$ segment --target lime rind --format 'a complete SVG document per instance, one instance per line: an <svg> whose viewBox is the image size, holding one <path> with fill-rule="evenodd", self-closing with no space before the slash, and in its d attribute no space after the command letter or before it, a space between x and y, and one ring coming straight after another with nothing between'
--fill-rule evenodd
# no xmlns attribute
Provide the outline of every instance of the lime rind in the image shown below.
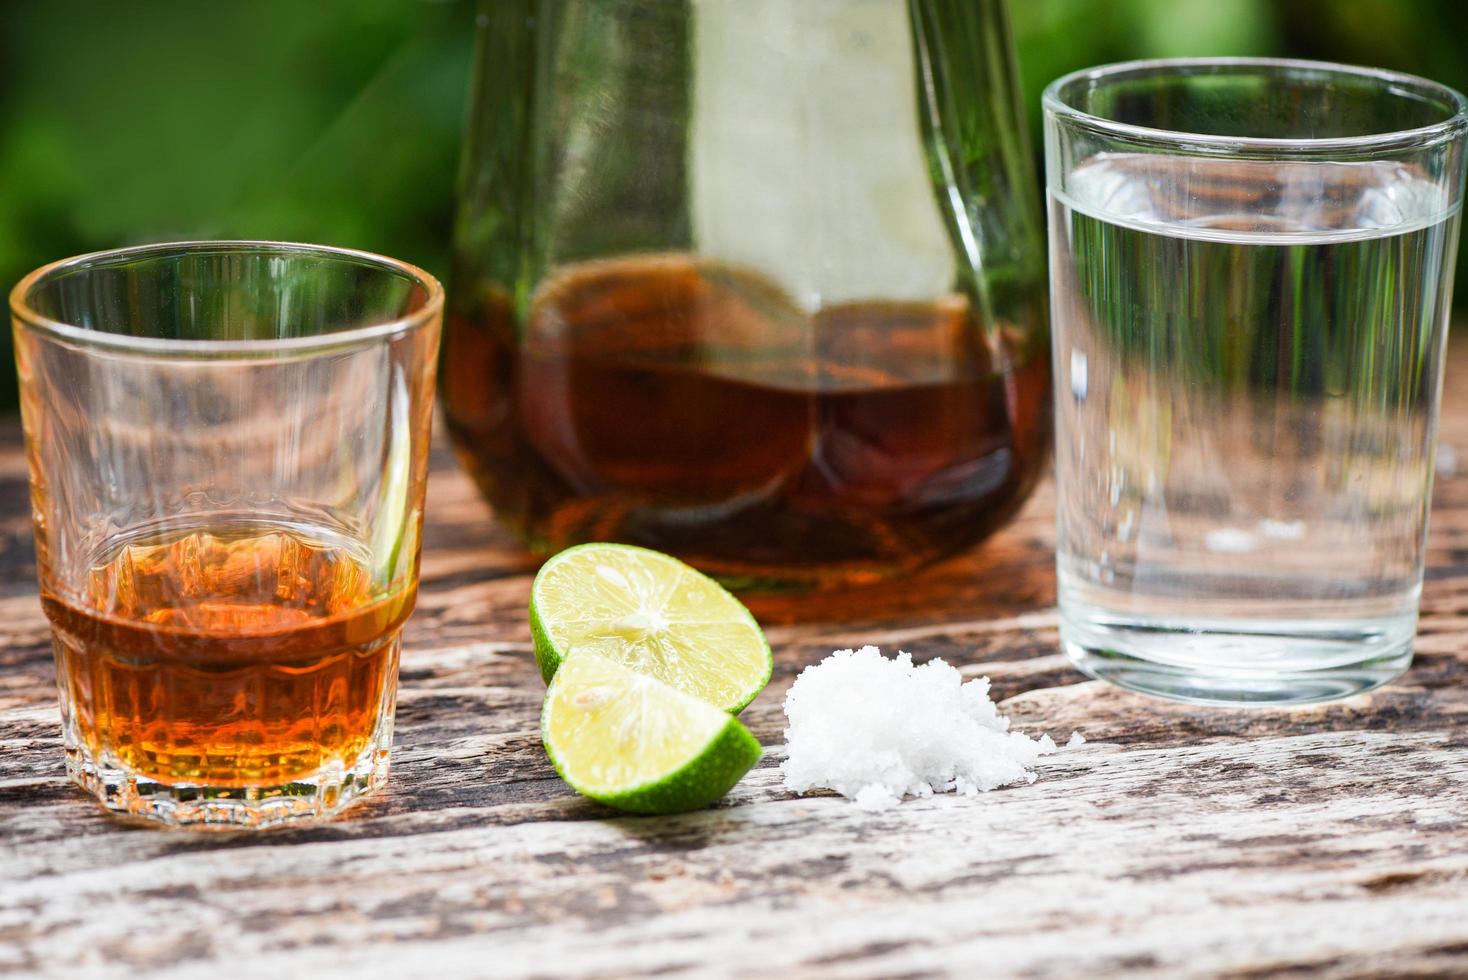
<svg viewBox="0 0 1468 980"><path fill-rule="evenodd" d="M673 557L635 546L595 543L570 548L549 559L536 576L531 592L530 623L537 665L548 684L567 655L583 651L597 654L658 679L675 688L736 714L757 696L772 675L771 649L760 627L741 602L708 577Z"/></svg>
<svg viewBox="0 0 1468 980"><path fill-rule="evenodd" d="M566 782L579 793L613 808L644 814L676 813L703 807L721 798L758 762L762 751L758 742L742 724L714 706L643 674L591 653L580 652L568 659L551 683L542 713L542 739L551 763Z"/></svg>

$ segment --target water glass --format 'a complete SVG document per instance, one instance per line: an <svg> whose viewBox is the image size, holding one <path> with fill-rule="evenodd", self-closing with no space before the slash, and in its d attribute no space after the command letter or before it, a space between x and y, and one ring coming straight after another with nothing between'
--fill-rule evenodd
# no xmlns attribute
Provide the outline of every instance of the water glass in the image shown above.
<svg viewBox="0 0 1468 980"><path fill-rule="evenodd" d="M110 810L163 824L262 827L329 815L383 782L387 772L402 625L414 606L442 290L428 274L392 259L342 249L257 242L206 242L135 247L64 260L27 275L11 295L42 604L52 626L68 773Z"/></svg>
<svg viewBox="0 0 1468 980"><path fill-rule="evenodd" d="M1340 698L1384 683L1408 668L1415 633L1462 189L1466 111L1462 95L1427 80L1390 72L1309 62L1254 58L1133 62L1077 72L1052 83L1044 97L1056 389L1059 599L1063 648L1084 672L1134 689L1184 700L1227 704L1296 703Z"/></svg>

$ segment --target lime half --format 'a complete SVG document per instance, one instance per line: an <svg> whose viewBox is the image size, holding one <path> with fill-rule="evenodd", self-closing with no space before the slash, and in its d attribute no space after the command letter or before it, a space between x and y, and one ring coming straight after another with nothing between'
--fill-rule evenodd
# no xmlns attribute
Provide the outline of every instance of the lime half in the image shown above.
<svg viewBox="0 0 1468 980"><path fill-rule="evenodd" d="M641 813L675 813L706 806L723 796L761 757L760 744L739 721L712 705L596 654L580 653L562 663L549 688L542 715L542 739L550 760L562 777L576 792L618 809Z"/></svg>
<svg viewBox="0 0 1468 980"><path fill-rule="evenodd" d="M738 712L758 694L771 677L771 650L758 624L742 604L717 583L675 558L647 549L615 544L587 544L565 550L545 562L532 585L529 613L537 663L548 682L565 659L583 652L596 654L654 678L727 711Z"/></svg>

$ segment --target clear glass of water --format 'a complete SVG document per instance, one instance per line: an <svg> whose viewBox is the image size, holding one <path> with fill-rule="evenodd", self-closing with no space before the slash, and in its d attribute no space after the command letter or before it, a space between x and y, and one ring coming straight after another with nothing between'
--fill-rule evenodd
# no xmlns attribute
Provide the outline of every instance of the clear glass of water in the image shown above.
<svg viewBox="0 0 1468 980"><path fill-rule="evenodd" d="M1263 59L1193 59L1127 63L1082 71L1054 81L1044 96L1056 388L1059 598L1063 646L1082 671L1132 689L1188 701L1227 704L1303 703L1343 697L1384 684L1409 667L1415 633L1461 199L1468 103L1456 91L1413 76L1331 64Z"/></svg>

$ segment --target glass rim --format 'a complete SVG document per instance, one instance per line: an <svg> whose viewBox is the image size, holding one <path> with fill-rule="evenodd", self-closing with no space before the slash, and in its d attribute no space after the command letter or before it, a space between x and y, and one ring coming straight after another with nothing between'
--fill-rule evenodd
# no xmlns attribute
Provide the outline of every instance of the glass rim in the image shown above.
<svg viewBox="0 0 1468 980"><path fill-rule="evenodd" d="M1468 127L1468 98L1451 87L1417 75L1389 70L1316 60L1260 57L1184 57L1134 60L1090 67L1068 73L1048 83L1041 96L1045 116L1085 127L1097 133L1152 145L1183 146L1217 152L1263 152L1306 155L1323 152L1429 146L1461 136ZM1121 122L1078 108L1066 101L1062 94L1082 81L1093 83L1127 77L1173 77L1220 72L1232 69L1255 69L1265 73L1312 72L1324 75L1343 75L1378 82L1399 97L1436 98L1452 111L1444 120L1425 126L1344 137L1237 137L1158 128Z"/></svg>
<svg viewBox="0 0 1468 980"><path fill-rule="evenodd" d="M86 347L148 355L219 356L239 355L304 354L359 345L422 327L441 315L444 303L444 289L436 277L413 264L373 252L337 246L269 240L228 239L162 242L94 251L60 259L38 267L20 279L9 294L10 311L17 322L33 332ZM307 336L257 340L174 339L113 333L59 321L38 313L30 304L30 297L39 285L58 276L99 262L171 252L204 253L212 251L220 252L291 253L352 261L402 276L425 289L428 297L424 305L406 316Z"/></svg>

